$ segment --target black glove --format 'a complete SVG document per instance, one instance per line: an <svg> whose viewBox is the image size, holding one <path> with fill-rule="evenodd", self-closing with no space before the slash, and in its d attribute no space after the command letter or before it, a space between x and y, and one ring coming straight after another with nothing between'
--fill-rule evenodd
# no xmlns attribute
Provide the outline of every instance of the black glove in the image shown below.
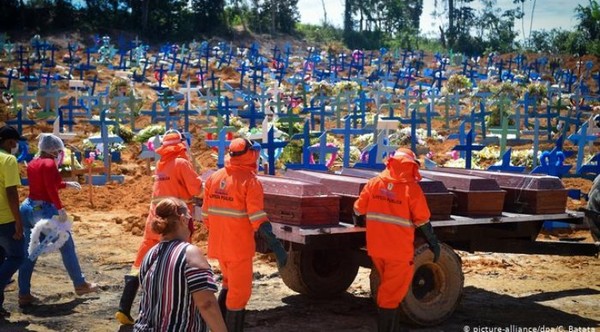
<svg viewBox="0 0 600 332"><path fill-rule="evenodd" d="M281 242L276 238L272 231L272 226L269 222L265 222L261 224L258 230L259 233L267 243L268 247L273 251L276 257L277 263L280 268L286 266L288 256L287 253L283 247Z"/></svg>
<svg viewBox="0 0 600 332"><path fill-rule="evenodd" d="M365 217L364 215L360 215L360 216L353 213L352 216L352 218L354 226L358 226L363 227L365 226Z"/></svg>
<svg viewBox="0 0 600 332"><path fill-rule="evenodd" d="M430 222L427 222L427 223L417 228L421 231L429 245L430 249L433 252L434 256L434 260L432 261L437 262L439 259L441 250L439 242L433 230L433 228Z"/></svg>

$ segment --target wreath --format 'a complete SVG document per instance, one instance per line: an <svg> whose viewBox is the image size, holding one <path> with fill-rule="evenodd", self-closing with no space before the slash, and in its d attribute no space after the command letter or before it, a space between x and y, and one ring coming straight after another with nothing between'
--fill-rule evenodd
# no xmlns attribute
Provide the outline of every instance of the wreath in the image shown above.
<svg viewBox="0 0 600 332"><path fill-rule="evenodd" d="M45 254L59 250L66 242L69 238L72 224L70 221L65 222L61 222L53 218L51 219L42 219L38 222L36 224L32 230L30 243L28 249L29 259L33 261L40 255ZM44 238L40 243L40 237L43 233Z"/></svg>

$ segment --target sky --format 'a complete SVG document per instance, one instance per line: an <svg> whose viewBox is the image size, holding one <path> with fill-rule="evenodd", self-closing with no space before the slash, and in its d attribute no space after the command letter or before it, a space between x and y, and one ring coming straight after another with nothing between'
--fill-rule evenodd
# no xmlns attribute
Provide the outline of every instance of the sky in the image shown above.
<svg viewBox="0 0 600 332"><path fill-rule="evenodd" d="M532 30L536 30L558 28L569 30L577 24L574 9L580 4L584 6L588 5L588 0L537 0L535 9ZM298 6L302 23L321 24L323 20L323 6L321 0L298 0ZM423 0L424 7L420 25L422 34L437 36L439 33L438 27L439 25L431 15L434 10L434 0ZM327 12L327 21L337 27L343 27L343 22L344 0L324 0ZM533 1L526 0L525 5L525 35L529 35L529 29L532 5ZM497 7L504 9L515 8L511 0L497 0ZM521 20L515 21L515 27L519 34L518 40L522 38L522 29ZM473 8L482 8L478 0L473 1ZM443 3L443 0L439 0L438 3Z"/></svg>

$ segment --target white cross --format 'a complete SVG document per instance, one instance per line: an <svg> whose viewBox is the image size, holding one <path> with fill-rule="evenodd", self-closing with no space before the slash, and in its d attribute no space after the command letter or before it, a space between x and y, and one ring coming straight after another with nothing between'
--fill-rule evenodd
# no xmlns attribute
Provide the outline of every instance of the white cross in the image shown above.
<svg viewBox="0 0 600 332"><path fill-rule="evenodd" d="M185 95L186 95L187 105L188 109L192 110L191 101L191 93L200 91L200 88L198 87L193 88L192 89L191 84L189 77L186 82L186 86L185 88L181 88L177 91L179 92Z"/></svg>

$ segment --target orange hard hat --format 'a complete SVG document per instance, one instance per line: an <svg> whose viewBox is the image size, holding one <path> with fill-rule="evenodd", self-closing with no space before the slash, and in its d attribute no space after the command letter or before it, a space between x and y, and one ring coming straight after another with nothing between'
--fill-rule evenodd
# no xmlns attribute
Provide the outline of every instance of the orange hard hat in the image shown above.
<svg viewBox="0 0 600 332"><path fill-rule="evenodd" d="M420 162L413 151L407 148L400 148L395 151L394 155L389 158L392 159L396 160L400 162L411 162L420 165Z"/></svg>

